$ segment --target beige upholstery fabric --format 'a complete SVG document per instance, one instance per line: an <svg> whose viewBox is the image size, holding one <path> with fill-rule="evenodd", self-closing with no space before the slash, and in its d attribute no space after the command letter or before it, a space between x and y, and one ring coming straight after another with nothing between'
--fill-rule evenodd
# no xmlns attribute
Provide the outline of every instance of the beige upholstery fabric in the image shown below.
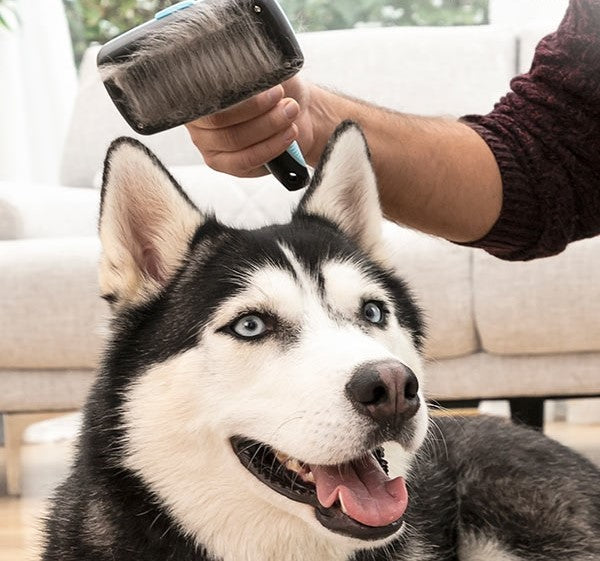
<svg viewBox="0 0 600 561"><path fill-rule="evenodd" d="M485 353L477 353L470 356L430 363L427 368L428 376L426 386L426 394L433 399L460 399L582 395L600 395L600 353L590 353L515 357L490 355Z"/></svg>
<svg viewBox="0 0 600 561"><path fill-rule="evenodd" d="M68 410L80 408L83 404L89 388L94 378L94 373L90 370L22 370L0 369L0 412L18 412Z"/></svg>
<svg viewBox="0 0 600 561"><path fill-rule="evenodd" d="M9 191L7 184L3 182L0 182L0 240L16 239L20 237L23 229L19 210L11 200L6 196Z"/></svg>
<svg viewBox="0 0 600 561"><path fill-rule="evenodd" d="M497 354L524 354L563 353L583 351L600 351L600 237L574 243L563 253L555 257L524 263L506 263L479 252L475 254L474 269L474 294L476 323L480 333L483 349Z"/></svg>
<svg viewBox="0 0 600 561"><path fill-rule="evenodd" d="M458 27L396 27L369 29L356 29L300 34L299 38L306 60L303 72L312 81L341 91L347 94L397 110L416 114L460 116L469 113L488 113L497 100L507 92L510 79L514 76L516 37L505 30L490 26Z"/></svg>
<svg viewBox="0 0 600 561"><path fill-rule="evenodd" d="M96 235L97 228L100 194L91 190L40 184L30 184L22 185L10 182L0 182L0 239L40 238ZM13 224L13 236L3 237L1 233L6 226L3 222L5 208L14 215L10 220Z"/></svg>
<svg viewBox="0 0 600 561"><path fill-rule="evenodd" d="M100 245L95 237L3 241L0 256L0 345L1 367L14 369L57 368L91 368L94 364L100 340L99 331L102 318L106 313L105 303L98 297L97 278L97 264Z"/></svg>
<svg viewBox="0 0 600 561"><path fill-rule="evenodd" d="M468 356L432 362L427 367L426 393L430 399L470 399L479 398L555 396L586 394L600 394L600 353L531 357L501 357L479 353ZM0 406L2 411L44 410L77 408L81 406L93 378L93 372L89 370L56 371L50 370L20 370L0 369Z"/></svg>
<svg viewBox="0 0 600 561"><path fill-rule="evenodd" d="M197 206L204 212L213 212L220 221L231 226L247 228L255 228L270 224L288 222L303 192L290 193L270 175L251 179L236 178L213 170L205 166L172 166L168 168Z"/></svg>
<svg viewBox="0 0 600 561"><path fill-rule="evenodd" d="M473 318L471 276L472 250L454 245L442 240L387 223L384 231L388 248L394 267L407 282L424 312L428 330L425 351L427 356L438 359L463 355L476 351L478 345Z"/></svg>

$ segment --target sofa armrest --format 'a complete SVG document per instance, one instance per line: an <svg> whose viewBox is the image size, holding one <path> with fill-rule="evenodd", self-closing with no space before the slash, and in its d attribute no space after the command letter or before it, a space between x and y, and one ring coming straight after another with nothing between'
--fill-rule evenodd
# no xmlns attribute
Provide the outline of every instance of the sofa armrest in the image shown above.
<svg viewBox="0 0 600 561"><path fill-rule="evenodd" d="M100 195L98 191L91 189L66 187L51 185L35 185L10 182L0 182L0 239L50 238L76 236L89 236L96 235Z"/></svg>

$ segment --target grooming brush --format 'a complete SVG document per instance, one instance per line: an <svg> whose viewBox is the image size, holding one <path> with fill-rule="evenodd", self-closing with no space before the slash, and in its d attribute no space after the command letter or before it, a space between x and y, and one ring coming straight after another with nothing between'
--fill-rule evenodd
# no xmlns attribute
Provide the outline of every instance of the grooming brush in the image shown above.
<svg viewBox="0 0 600 561"><path fill-rule="evenodd" d="M98 55L97 62L104 85L120 113L134 130L142 134L154 134L225 109L272 87L294 76L302 67L304 59L290 23L276 0L185 0L157 13L153 19L111 40L102 47ZM294 142L285 152L267 164L268 169L289 191L305 187L309 178L308 170L298 144Z"/></svg>

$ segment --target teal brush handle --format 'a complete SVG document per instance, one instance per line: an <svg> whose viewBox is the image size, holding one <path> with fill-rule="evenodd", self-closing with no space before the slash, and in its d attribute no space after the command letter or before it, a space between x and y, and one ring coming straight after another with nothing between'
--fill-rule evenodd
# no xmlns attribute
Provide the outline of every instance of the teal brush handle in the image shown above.
<svg viewBox="0 0 600 561"><path fill-rule="evenodd" d="M295 191L307 186L310 177L307 166L299 146L297 142L293 142L285 152L268 163L266 166L270 173L290 191Z"/></svg>

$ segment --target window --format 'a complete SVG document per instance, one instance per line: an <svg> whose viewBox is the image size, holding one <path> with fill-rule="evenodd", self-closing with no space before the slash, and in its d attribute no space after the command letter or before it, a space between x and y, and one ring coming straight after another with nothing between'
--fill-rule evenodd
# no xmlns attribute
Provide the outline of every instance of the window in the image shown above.
<svg viewBox="0 0 600 561"><path fill-rule="evenodd" d="M437 26L476 25L488 23L488 0L284 0L280 1L297 32L348 28L370 26L427 25ZM93 42L103 43L121 33L152 18L155 12L174 3L172 0L64 0L72 35L76 59L79 61L88 45Z"/></svg>

